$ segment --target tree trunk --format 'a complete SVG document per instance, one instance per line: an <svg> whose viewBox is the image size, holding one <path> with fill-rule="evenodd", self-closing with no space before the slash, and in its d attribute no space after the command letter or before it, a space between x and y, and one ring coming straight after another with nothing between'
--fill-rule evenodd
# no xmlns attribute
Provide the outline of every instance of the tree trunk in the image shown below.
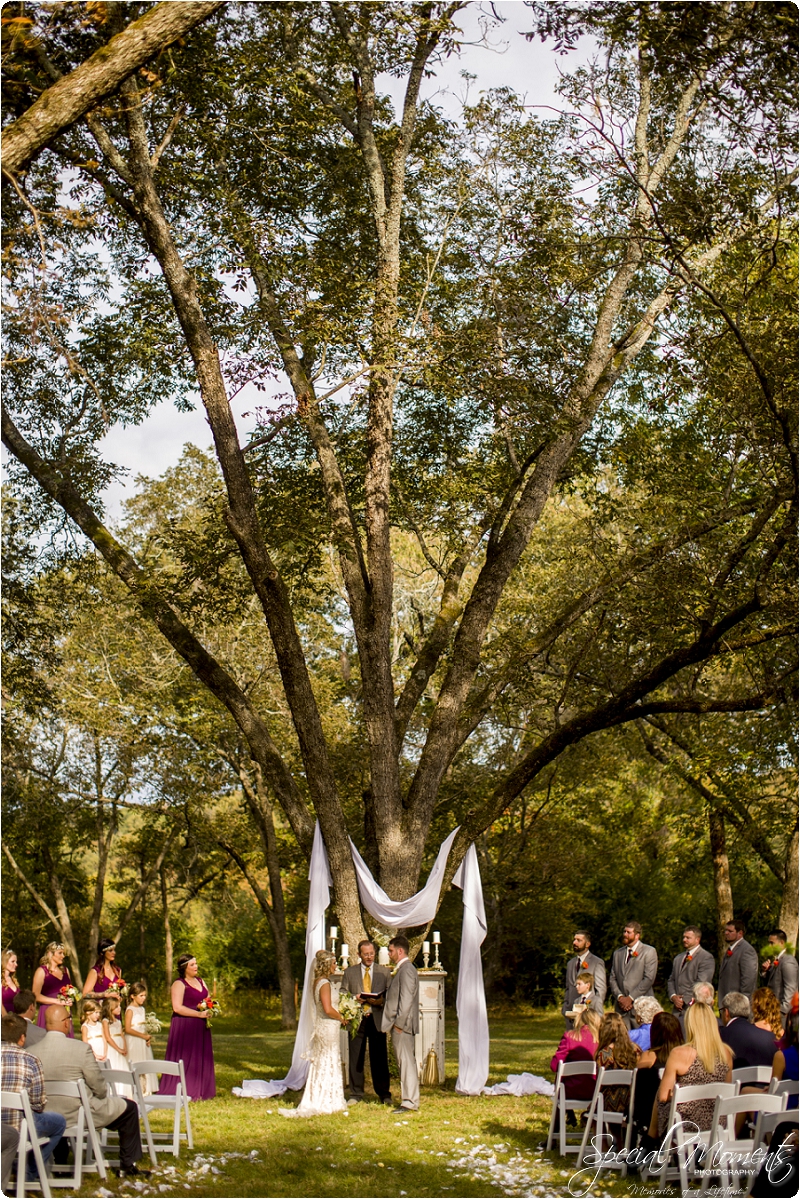
<svg viewBox="0 0 800 1199"><path fill-rule="evenodd" d="M720 956L725 943L723 932L724 926L732 920L734 915L730 876L729 861L726 846L724 818L718 810L712 807L709 810L709 831L713 866L714 884L718 925L718 943L720 947Z"/></svg>
<svg viewBox="0 0 800 1199"><path fill-rule="evenodd" d="M798 891L800 884L798 868L798 828L796 824L787 847L784 884L779 922L779 926L786 933L788 942L796 947L798 940Z"/></svg>
<svg viewBox="0 0 800 1199"><path fill-rule="evenodd" d="M170 919L170 913L166 873L162 866L160 873L160 880L163 916L165 931L165 981L167 992L170 988L173 980L173 944Z"/></svg>

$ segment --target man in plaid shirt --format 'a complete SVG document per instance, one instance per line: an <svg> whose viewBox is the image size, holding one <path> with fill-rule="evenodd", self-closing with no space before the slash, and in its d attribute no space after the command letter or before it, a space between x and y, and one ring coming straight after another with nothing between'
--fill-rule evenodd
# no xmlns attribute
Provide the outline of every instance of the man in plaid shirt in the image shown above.
<svg viewBox="0 0 800 1199"><path fill-rule="evenodd" d="M15 1092L28 1091L35 1124L35 1135L50 1138L41 1149L43 1160L47 1161L62 1137L66 1124L66 1118L58 1112L46 1112L46 1097L43 1071L39 1059L32 1054L25 1051L26 1021L17 1014L9 1014L2 1018L0 1058L0 1089L5 1092ZM18 1128L22 1119L22 1112L13 1110L2 1110L2 1120ZM37 1180L32 1155L29 1153L26 1173L28 1182Z"/></svg>

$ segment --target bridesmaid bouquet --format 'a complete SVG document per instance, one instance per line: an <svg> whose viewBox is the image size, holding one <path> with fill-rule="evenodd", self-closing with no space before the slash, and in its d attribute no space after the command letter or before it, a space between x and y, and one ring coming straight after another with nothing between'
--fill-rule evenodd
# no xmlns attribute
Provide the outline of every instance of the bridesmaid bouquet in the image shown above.
<svg viewBox="0 0 800 1199"><path fill-rule="evenodd" d="M144 1027L145 1031L148 1035L154 1035L160 1033L162 1029L162 1024L154 1012L150 1012L145 1015Z"/></svg>
<svg viewBox="0 0 800 1199"><path fill-rule="evenodd" d="M218 1001L211 997L207 997L198 1004L197 1010L207 1014L209 1024L214 1017L222 1015L222 1010Z"/></svg>
<svg viewBox="0 0 800 1199"><path fill-rule="evenodd" d="M129 986L120 975L110 985L106 993L110 997L117 996L121 999L127 997Z"/></svg>
<svg viewBox="0 0 800 1199"><path fill-rule="evenodd" d="M79 1002L82 997L81 991L75 985L65 985L60 988L59 994L64 1005L68 1007L75 1003Z"/></svg>
<svg viewBox="0 0 800 1199"><path fill-rule="evenodd" d="M347 991L342 991L339 997L338 1009L342 1017L347 1021L348 1029L351 1038L355 1037L359 1027L363 1014L362 1006L356 997Z"/></svg>

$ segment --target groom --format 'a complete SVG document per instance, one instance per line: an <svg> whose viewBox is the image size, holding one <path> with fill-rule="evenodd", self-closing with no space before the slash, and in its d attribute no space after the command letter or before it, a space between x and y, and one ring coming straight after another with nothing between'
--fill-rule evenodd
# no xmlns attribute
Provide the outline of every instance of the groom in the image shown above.
<svg viewBox="0 0 800 1199"><path fill-rule="evenodd" d="M393 1114L419 1110L419 1078L416 1060L414 1036L419 1032L419 983L416 969L408 957L409 942L405 936L399 934L389 941L389 956L395 968L392 979L387 990L382 1019L382 1030L387 1033L391 1031L393 1048L400 1072L401 1090L401 1105L393 1110Z"/></svg>

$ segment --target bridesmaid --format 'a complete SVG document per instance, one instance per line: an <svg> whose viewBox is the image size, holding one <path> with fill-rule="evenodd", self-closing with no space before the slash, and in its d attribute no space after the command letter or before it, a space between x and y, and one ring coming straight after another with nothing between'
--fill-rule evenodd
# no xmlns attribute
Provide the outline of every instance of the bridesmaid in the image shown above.
<svg viewBox="0 0 800 1199"><path fill-rule="evenodd" d="M211 1033L205 1014L197 1010L198 1004L210 995L198 972L196 957L187 952L178 959L178 979L172 984L171 997L173 1012L165 1055L166 1060L175 1062L184 1059L187 1093L192 1100L214 1099L216 1092L214 1060ZM159 1094L175 1094L179 1078L167 1075L160 1079Z"/></svg>
<svg viewBox="0 0 800 1199"><path fill-rule="evenodd" d="M67 1007L71 1015L71 1004L65 1002L60 993L61 987L72 983L68 968L63 965L66 952L63 946L56 942L51 942L47 946L32 979L32 989L39 1006L37 1020L37 1026L46 1028L46 1007L52 1004L61 1004ZM70 1022L67 1036L74 1037L74 1030Z"/></svg>
<svg viewBox="0 0 800 1199"><path fill-rule="evenodd" d="M84 998L106 999L106 993L115 982L122 977L121 970L115 965L116 945L111 938L103 938L98 945L98 957L94 965L90 970L83 988L83 994Z"/></svg>
<svg viewBox="0 0 800 1199"><path fill-rule="evenodd" d="M16 976L17 962L17 954L12 950L5 950L0 959L0 968L2 972L2 1011L4 1015L13 1013L13 1002L14 996L20 989Z"/></svg>

